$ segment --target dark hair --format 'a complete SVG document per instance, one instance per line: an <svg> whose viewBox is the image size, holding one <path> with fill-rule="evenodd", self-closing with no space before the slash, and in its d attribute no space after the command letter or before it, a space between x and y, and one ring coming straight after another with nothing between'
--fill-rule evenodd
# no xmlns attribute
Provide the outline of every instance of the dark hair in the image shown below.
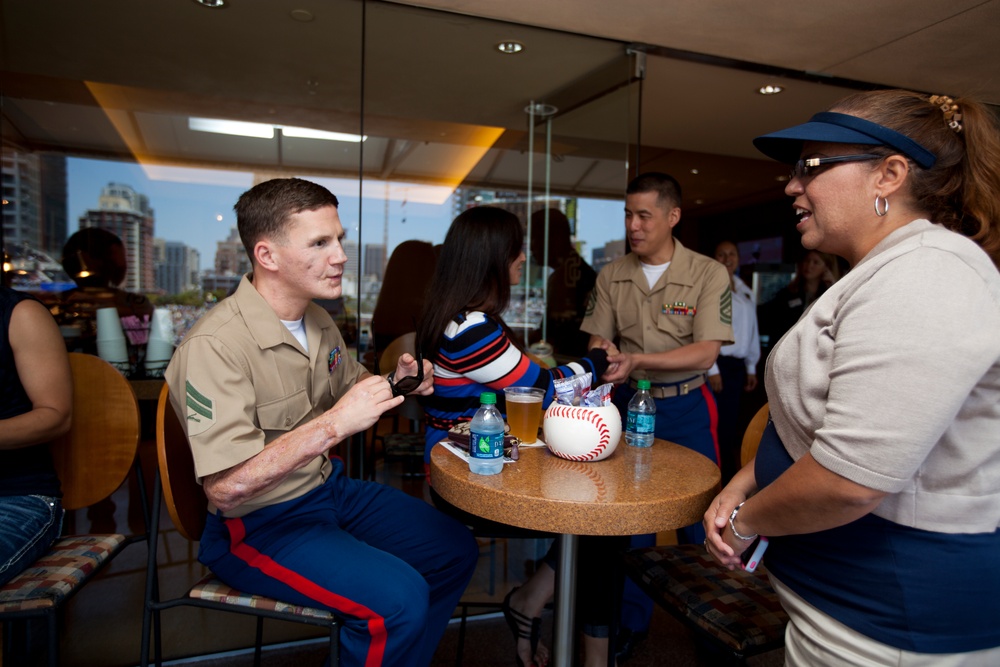
<svg viewBox="0 0 1000 667"><path fill-rule="evenodd" d="M1000 129L994 116L981 103L969 98L944 99L936 97L933 103L928 95L902 90L883 90L852 95L836 103L831 110L860 117L892 129L914 140L932 152L938 158L932 167L924 169L912 162L908 185L915 204L932 221L972 238L990 255L996 265L1000 268ZM886 156L899 153L888 147L864 147L871 152Z"/></svg>
<svg viewBox="0 0 1000 667"><path fill-rule="evenodd" d="M545 253L544 247L546 232L546 209L540 209L533 212L531 216L531 237L530 241L533 258L542 258L539 260L543 265L548 266L550 261L558 261L573 254L575 250L572 240L571 228L569 220L565 214L558 208L548 208L548 229L549 257L544 257Z"/></svg>
<svg viewBox="0 0 1000 667"><path fill-rule="evenodd" d="M646 172L632 179L627 186L626 195L649 192L657 192L657 203L666 209L681 206L681 188L676 179L666 173L658 172Z"/></svg>
<svg viewBox="0 0 1000 667"><path fill-rule="evenodd" d="M79 286L119 286L124 280L127 273L123 241L115 234L103 228L92 227L81 229L73 234L63 245L61 263L64 270ZM122 253L117 259L111 250L116 246L122 247ZM86 270L90 275L82 277L78 274Z"/></svg>
<svg viewBox="0 0 1000 667"><path fill-rule="evenodd" d="M285 238L285 224L290 216L303 211L312 211L328 206L339 207L339 200L327 188L312 182L295 178L268 180L256 185L242 194L234 207L237 217L237 224L240 237L252 264L255 264L253 248L260 240L265 238L280 241Z"/></svg>
<svg viewBox="0 0 1000 667"><path fill-rule="evenodd" d="M524 230L517 216L503 209L490 206L482 206L466 210L454 219L448 231L438 260L417 334L418 341L429 357L440 347L440 339L450 320L466 310L477 309L497 319L508 333L511 333L499 317L510 303L510 264L521 254L524 238Z"/></svg>

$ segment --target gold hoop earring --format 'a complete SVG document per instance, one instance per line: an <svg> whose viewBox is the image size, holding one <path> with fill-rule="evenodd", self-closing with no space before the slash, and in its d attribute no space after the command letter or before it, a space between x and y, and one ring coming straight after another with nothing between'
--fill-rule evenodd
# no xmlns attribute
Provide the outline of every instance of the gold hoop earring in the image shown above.
<svg viewBox="0 0 1000 667"><path fill-rule="evenodd" d="M874 208L876 215L880 217L884 217L888 213L889 209L889 203L887 197L881 197L880 195L876 195L874 203ZM884 202L884 206L882 210L880 210L879 203L879 198Z"/></svg>

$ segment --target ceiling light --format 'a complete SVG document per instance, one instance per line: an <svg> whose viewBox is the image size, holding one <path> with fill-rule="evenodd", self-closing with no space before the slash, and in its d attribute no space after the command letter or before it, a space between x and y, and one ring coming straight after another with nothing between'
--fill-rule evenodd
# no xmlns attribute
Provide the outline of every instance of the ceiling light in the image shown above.
<svg viewBox="0 0 1000 667"><path fill-rule="evenodd" d="M274 126L269 124L191 117L189 121L189 130L208 132L231 135L270 139L274 137Z"/></svg>
<svg viewBox="0 0 1000 667"><path fill-rule="evenodd" d="M690 173L695 175L699 174L699 170L696 168L692 168L690 171Z"/></svg>
<svg viewBox="0 0 1000 667"><path fill-rule="evenodd" d="M773 95L781 93L784 89L781 85L767 84L759 88L757 92L762 95Z"/></svg>
<svg viewBox="0 0 1000 667"><path fill-rule="evenodd" d="M194 0L196 3L209 8L224 8L228 6L226 0Z"/></svg>
<svg viewBox="0 0 1000 667"><path fill-rule="evenodd" d="M500 52L507 54L513 54L521 52L524 48L523 43L515 40L506 40L497 44L496 47Z"/></svg>
<svg viewBox="0 0 1000 667"><path fill-rule="evenodd" d="M259 123L218 119L198 118L191 117L189 121L189 130L255 138L274 139L276 129L280 130L285 137L325 140L359 143L365 141L368 137L359 135L325 131L308 128L276 125Z"/></svg>
<svg viewBox="0 0 1000 667"><path fill-rule="evenodd" d="M334 132L324 131L307 128L283 126L275 126L281 129L283 135L289 137L326 140L359 143L365 141L367 136Z"/></svg>

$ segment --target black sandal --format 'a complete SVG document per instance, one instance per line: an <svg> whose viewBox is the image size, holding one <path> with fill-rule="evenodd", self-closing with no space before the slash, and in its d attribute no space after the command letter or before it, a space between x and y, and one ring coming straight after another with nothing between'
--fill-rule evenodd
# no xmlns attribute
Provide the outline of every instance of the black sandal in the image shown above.
<svg viewBox="0 0 1000 667"><path fill-rule="evenodd" d="M520 638L529 639L531 654L531 664L534 665L534 660L540 638L542 618L538 617L531 618L511 608L510 603L511 596L520 587L514 587L504 598L501 608L504 618L514 637L515 643L515 658L517 667L526 667L516 650L517 642Z"/></svg>

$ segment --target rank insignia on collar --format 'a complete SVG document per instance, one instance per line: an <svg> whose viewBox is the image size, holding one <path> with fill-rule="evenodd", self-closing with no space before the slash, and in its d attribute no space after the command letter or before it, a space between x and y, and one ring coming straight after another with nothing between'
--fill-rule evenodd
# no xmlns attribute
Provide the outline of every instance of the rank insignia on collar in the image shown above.
<svg viewBox="0 0 1000 667"><path fill-rule="evenodd" d="M338 346L333 349L330 353L328 359L328 369L330 373L340 364L342 359L341 348Z"/></svg>

